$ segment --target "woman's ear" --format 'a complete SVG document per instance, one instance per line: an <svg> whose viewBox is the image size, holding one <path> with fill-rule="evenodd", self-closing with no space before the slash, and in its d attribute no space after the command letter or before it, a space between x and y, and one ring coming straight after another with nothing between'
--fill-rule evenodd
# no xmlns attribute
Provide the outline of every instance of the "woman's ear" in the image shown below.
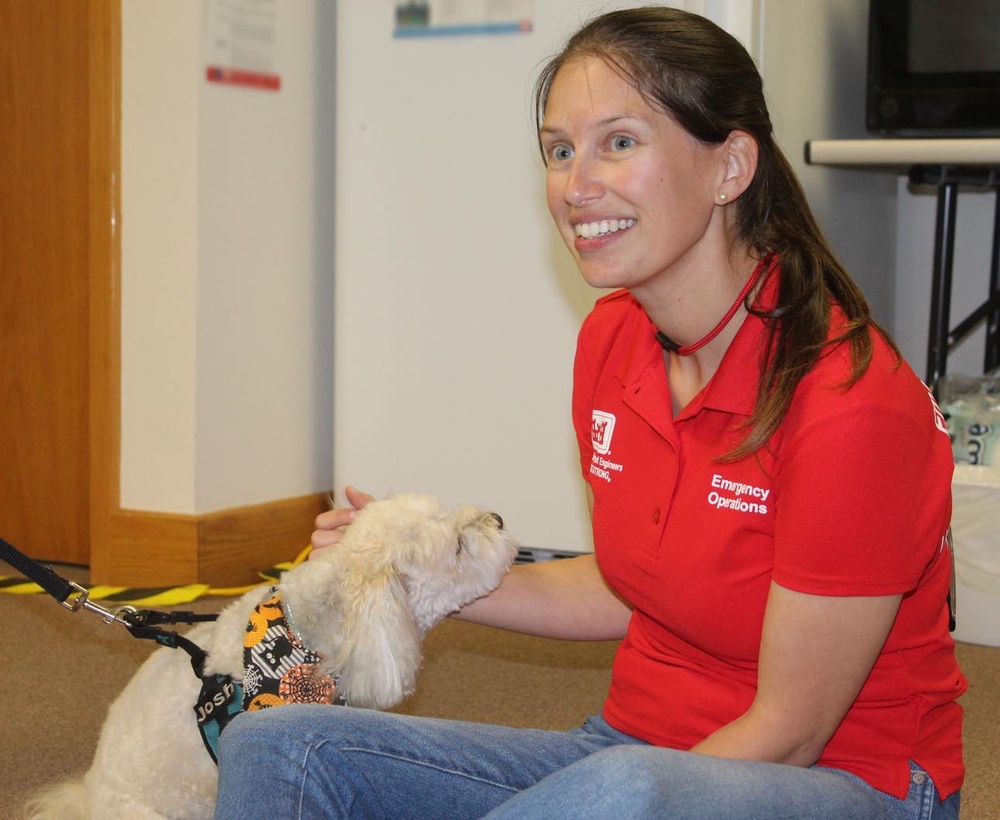
<svg viewBox="0 0 1000 820"><path fill-rule="evenodd" d="M738 198L749 186L756 172L758 153L757 141L747 132L735 130L730 133L722 147L725 165L724 176L717 192L717 201L722 205Z"/></svg>

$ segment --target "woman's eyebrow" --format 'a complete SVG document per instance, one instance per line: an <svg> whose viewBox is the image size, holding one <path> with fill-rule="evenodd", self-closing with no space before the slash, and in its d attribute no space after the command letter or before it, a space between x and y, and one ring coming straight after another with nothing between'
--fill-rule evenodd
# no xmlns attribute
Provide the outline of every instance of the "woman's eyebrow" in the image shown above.
<svg viewBox="0 0 1000 820"><path fill-rule="evenodd" d="M623 113L610 115L599 120L594 124L598 127L605 127L627 121L636 121L646 125L648 121L641 115L636 113ZM539 130L541 134L552 135L559 135L564 133L564 129L556 126L548 125L543 124Z"/></svg>

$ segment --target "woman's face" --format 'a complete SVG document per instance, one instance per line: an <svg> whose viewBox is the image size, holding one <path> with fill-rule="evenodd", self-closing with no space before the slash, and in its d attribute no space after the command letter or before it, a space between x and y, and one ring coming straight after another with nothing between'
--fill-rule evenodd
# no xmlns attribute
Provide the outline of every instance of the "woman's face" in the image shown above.
<svg viewBox="0 0 1000 820"><path fill-rule="evenodd" d="M722 210L715 200L726 171L725 146L704 146L660 109L650 106L635 88L600 58L570 60L557 73L548 96L540 136L547 163L547 203L560 234L576 260L586 281L594 287L627 287L636 294L672 279L677 282L714 262L727 243Z"/></svg>

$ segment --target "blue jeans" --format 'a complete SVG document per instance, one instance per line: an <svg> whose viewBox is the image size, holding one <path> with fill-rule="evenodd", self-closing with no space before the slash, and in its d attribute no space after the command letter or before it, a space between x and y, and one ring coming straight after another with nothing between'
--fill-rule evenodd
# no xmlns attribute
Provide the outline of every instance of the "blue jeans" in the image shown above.
<svg viewBox="0 0 1000 820"><path fill-rule="evenodd" d="M908 799L902 800L883 794L852 775L834 770L731 760L654 747L613 729L600 717L591 717L583 727L567 732L524 729L405 716L346 707L295 705L240 715L223 732L220 747L220 785L215 820L283 820L325 818L378 818L436 820L483 817L524 820L640 820L644 818L835 818L839 820L950 820L958 817L958 794L939 803L932 781L915 766Z"/></svg>

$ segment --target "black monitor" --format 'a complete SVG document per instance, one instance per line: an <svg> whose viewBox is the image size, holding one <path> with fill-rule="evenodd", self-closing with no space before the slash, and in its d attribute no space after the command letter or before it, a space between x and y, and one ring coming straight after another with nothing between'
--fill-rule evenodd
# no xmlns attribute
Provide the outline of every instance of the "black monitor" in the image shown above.
<svg viewBox="0 0 1000 820"><path fill-rule="evenodd" d="M867 126L870 131L896 136L1000 136L1000 0L870 0L867 94Z"/></svg>

